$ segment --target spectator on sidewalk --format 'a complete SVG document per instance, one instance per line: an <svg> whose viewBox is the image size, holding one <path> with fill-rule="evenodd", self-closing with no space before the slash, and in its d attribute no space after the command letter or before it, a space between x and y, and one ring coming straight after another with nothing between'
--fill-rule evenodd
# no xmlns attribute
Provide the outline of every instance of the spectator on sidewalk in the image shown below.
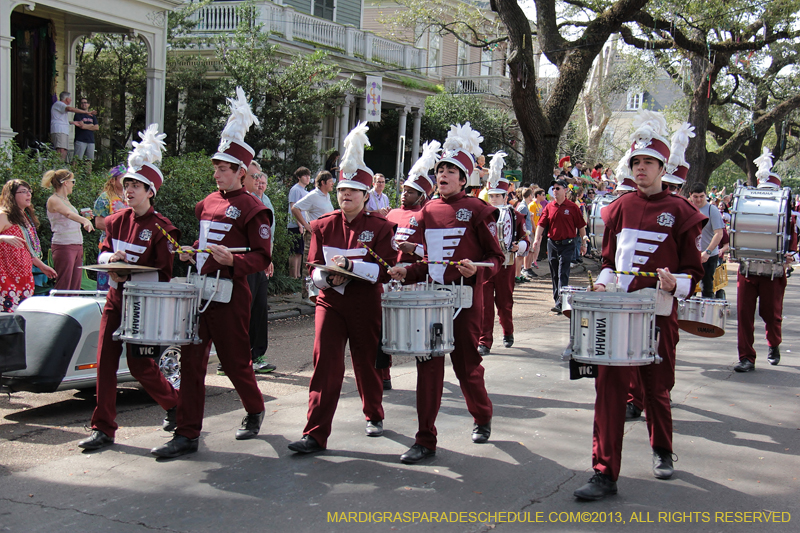
<svg viewBox="0 0 800 533"><path fill-rule="evenodd" d="M374 213L376 212L385 217L391 208L389 199L387 195L383 194L386 184L386 179L384 175L380 173L374 174L373 183L373 187L369 192L366 210L370 213Z"/></svg>
<svg viewBox="0 0 800 533"><path fill-rule="evenodd" d="M74 150L73 156L74 160L84 159L88 161L88 169L91 173L91 163L95 158L95 141L94 132L99 130L98 122L96 116L88 113L90 103L87 98L81 98L79 105L83 112L74 114L72 123L75 127Z"/></svg>
<svg viewBox="0 0 800 533"><path fill-rule="evenodd" d="M297 181L289 191L288 200L288 217L287 226L290 239L289 275L295 279L300 278L301 266L303 260L304 242L299 223L292 214L292 207L308 193L306 189L310 181L311 171L305 167L299 167L294 173L294 177Z"/></svg>
<svg viewBox="0 0 800 533"><path fill-rule="evenodd" d="M72 101L70 92L64 91L59 94L59 100L52 105L51 110L51 116L50 129L51 141L55 150L60 154L62 160L66 160L68 151L69 122L67 113L85 113L91 115L96 115L96 111L92 110L83 110L71 106Z"/></svg>

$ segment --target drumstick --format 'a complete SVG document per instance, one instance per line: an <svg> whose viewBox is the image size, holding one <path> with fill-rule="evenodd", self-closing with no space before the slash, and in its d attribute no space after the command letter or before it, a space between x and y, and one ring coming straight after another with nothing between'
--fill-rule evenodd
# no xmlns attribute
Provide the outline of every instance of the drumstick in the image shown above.
<svg viewBox="0 0 800 533"><path fill-rule="evenodd" d="M389 271L392 267L385 261L369 247L361 241L358 241L360 245L366 249L368 253L372 256L383 266Z"/></svg>
<svg viewBox="0 0 800 533"><path fill-rule="evenodd" d="M616 274L623 275L629 275L643 277L658 277L658 273L654 272L625 271L612 271ZM691 277L690 275L681 273L671 273L674 277L684 279L690 279Z"/></svg>
<svg viewBox="0 0 800 533"><path fill-rule="evenodd" d="M190 249L184 249L178 250L174 253L196 254L199 253L213 253L211 249L205 248L207 249L196 249L198 250ZM240 247L238 248L228 248L227 250L232 253L244 253L252 251L249 247Z"/></svg>
<svg viewBox="0 0 800 533"><path fill-rule="evenodd" d="M181 253L182 248L180 244L176 241L168 234L166 230L157 223L156 222L156 226L164 235L173 246L175 249L172 253ZM196 264L196 261L190 257L189 260L192 264Z"/></svg>
<svg viewBox="0 0 800 533"><path fill-rule="evenodd" d="M590 285L590 291L594 291L594 286L592 274L590 271L587 271Z"/></svg>
<svg viewBox="0 0 800 533"><path fill-rule="evenodd" d="M460 261L446 261L448 260L440 261L436 261L424 259L423 260L416 261L424 263L438 265L461 266L465 265ZM486 262L472 262L471 264L477 267L488 267L490 268L496 266L492 263Z"/></svg>

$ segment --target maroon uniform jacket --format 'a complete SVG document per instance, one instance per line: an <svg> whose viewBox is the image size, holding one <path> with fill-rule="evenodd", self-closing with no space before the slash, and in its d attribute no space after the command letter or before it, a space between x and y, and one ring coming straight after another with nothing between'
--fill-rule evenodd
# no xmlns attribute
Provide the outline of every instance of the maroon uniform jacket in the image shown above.
<svg viewBox="0 0 800 533"><path fill-rule="evenodd" d="M143 216L136 216L133 209L126 209L108 216L105 220L107 229L105 238L100 247L100 260L103 261L103 253L109 254L122 250L126 251L126 262L131 264L148 266L158 268L158 281L167 282L172 278L172 271L174 259L173 246L156 225L161 226L176 242L180 236L180 231L174 227L170 221L151 207ZM119 304L122 296L122 287L114 287L113 281L107 298Z"/></svg>
<svg viewBox="0 0 800 533"><path fill-rule="evenodd" d="M324 271L310 267L314 283L323 290L317 299L318 306L332 299L338 301L343 295L348 299L372 294L374 298L379 298L382 283L387 283L390 279L387 269L378 262L360 243L366 245L390 265L395 265L397 252L392 245L394 225L378 214L374 214L363 211L356 216L351 223L347 221L341 210L335 210L311 222L312 236L309 251L309 262L322 265L331 264L333 256L340 255L350 258L354 263L353 271L373 281L353 279L336 287L332 287L326 282L327 275ZM334 296L333 291L340 293Z"/></svg>
<svg viewBox="0 0 800 533"><path fill-rule="evenodd" d="M411 243L417 245L416 252L410 254L398 250L397 255L397 263L413 263L422 259L424 255L423 237L421 231L419 231L419 219L422 206L415 206L409 209L402 207L398 209L392 209L385 218L397 226L394 239L397 244L404 242Z"/></svg>
<svg viewBox="0 0 800 533"><path fill-rule="evenodd" d="M602 213L606 226L603 239L603 270L598 278L597 283L606 285L614 280L613 270L653 272L658 268L668 268L673 273L683 273L691 275L692 279L678 279L675 296L681 298L691 294L697 281L702 278L704 270L700 260L699 237L707 218L694 208L685 198L663 191L649 197L639 191L620 196L606 207ZM619 279L620 286L629 293L647 287L655 287L657 278L621 275Z"/></svg>
<svg viewBox="0 0 800 533"><path fill-rule="evenodd" d="M497 272L504 259L497 238L497 209L482 200L467 196L463 191L448 198L440 198L427 202L420 212L421 217L419 231L423 232L427 257L431 261L458 261L464 259L479 262L493 262L494 268L479 268L477 275L467 279L465 283L478 285ZM447 284L460 281L462 277L454 265L443 265L418 263L409 267L406 279L407 283L423 282L428 274L435 282Z"/></svg>
<svg viewBox="0 0 800 533"><path fill-rule="evenodd" d="M266 269L271 261L271 251L270 212L263 203L245 190L241 188L235 191L227 192L217 191L210 194L196 205L195 214L200 222L200 236L194 247L205 248L211 244L223 245L229 248L250 247L250 252L233 254L235 264L231 267L223 266L216 262L210 254L205 253L197 254L197 266L201 274L209 274L220 270L222 277L230 278L241 277Z"/></svg>

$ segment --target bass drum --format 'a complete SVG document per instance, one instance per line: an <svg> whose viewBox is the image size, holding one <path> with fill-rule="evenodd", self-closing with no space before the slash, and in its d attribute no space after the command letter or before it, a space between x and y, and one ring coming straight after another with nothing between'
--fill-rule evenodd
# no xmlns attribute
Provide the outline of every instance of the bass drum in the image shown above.
<svg viewBox="0 0 800 533"><path fill-rule="evenodd" d="M743 264L754 263L754 268L758 268L758 263L775 264L783 264L787 221L789 216L789 200L790 190L786 188L777 190L771 189L760 189L749 187L738 187L734 194L731 213L730 250L732 260Z"/></svg>
<svg viewBox="0 0 800 533"><path fill-rule="evenodd" d="M605 227L601 214L603 209L611 203L616 197L608 194L596 198L591 206L589 221L589 238L591 243L592 249L597 250L598 252L602 250L602 244Z"/></svg>

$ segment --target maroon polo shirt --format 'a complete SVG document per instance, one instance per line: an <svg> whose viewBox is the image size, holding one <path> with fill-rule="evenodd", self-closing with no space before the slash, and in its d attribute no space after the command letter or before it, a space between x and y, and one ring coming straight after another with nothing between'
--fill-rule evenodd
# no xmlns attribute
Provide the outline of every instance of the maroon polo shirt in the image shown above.
<svg viewBox="0 0 800 533"><path fill-rule="evenodd" d="M547 235L549 239L559 241L576 237L577 230L586 226L586 223L578 206L567 198L560 206L555 200L546 205L537 225L547 228Z"/></svg>

